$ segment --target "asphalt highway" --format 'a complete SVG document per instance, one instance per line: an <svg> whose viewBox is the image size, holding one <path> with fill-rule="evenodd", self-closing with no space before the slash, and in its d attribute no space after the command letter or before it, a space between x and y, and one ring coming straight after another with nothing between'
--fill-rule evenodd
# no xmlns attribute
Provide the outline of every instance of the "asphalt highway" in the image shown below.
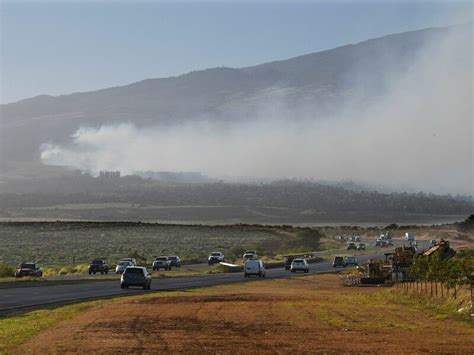
<svg viewBox="0 0 474 355"><path fill-rule="evenodd" d="M120 289L120 281L86 282L73 284L24 287L17 287L0 289L0 317L18 314L33 310L98 299L129 295L134 295L152 292L179 290L243 282L252 282L261 278L244 278L243 272L200 276L160 278L153 279L151 290L143 290L139 288ZM272 279L308 275L304 273L291 273L283 268L266 269L266 279ZM330 261L323 261L316 264L311 264L309 275L339 271L340 268L335 269ZM373 257L383 258L382 252L357 256L361 265Z"/></svg>

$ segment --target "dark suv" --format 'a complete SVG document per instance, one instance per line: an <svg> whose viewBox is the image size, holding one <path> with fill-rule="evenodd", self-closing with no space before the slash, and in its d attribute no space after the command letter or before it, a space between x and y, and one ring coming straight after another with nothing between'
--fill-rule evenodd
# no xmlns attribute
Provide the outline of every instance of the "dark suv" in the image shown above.
<svg viewBox="0 0 474 355"><path fill-rule="evenodd" d="M350 242L348 243L347 244L347 250L357 250L357 247L355 243L354 242Z"/></svg>
<svg viewBox="0 0 474 355"><path fill-rule="evenodd" d="M88 270L89 274L89 275L98 273L99 272L102 274L108 274L109 268L109 267L105 260L103 259L93 259L91 263Z"/></svg>
<svg viewBox="0 0 474 355"><path fill-rule="evenodd" d="M151 276L145 267L129 266L125 270L121 277L121 288L127 288L130 286L139 286L144 288L142 289L151 289Z"/></svg>
<svg viewBox="0 0 474 355"><path fill-rule="evenodd" d="M36 277L40 277L44 274L43 273L42 269L34 262L22 262L17 268L15 273L15 277L32 276Z"/></svg>
<svg viewBox="0 0 474 355"><path fill-rule="evenodd" d="M170 267L180 268L180 258L177 256L169 256L168 259L170 262Z"/></svg>
<svg viewBox="0 0 474 355"><path fill-rule="evenodd" d="M342 256L336 256L333 261L333 266L334 268L339 267L346 267L346 265Z"/></svg>

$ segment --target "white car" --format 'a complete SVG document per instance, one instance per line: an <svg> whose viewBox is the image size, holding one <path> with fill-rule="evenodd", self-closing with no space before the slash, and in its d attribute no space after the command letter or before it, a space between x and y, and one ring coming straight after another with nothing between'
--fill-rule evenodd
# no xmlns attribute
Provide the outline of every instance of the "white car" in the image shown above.
<svg viewBox="0 0 474 355"><path fill-rule="evenodd" d="M223 254L220 252L212 252L208 258L208 265L211 265L215 263L219 263L224 261L224 254Z"/></svg>
<svg viewBox="0 0 474 355"><path fill-rule="evenodd" d="M136 259L134 258L124 258L120 260L119 263L123 261L128 261L132 264L130 265L136 266L137 264Z"/></svg>
<svg viewBox="0 0 474 355"><path fill-rule="evenodd" d="M261 277L265 277L265 268L263 263L262 260L258 259L250 259L245 262L244 269L244 275L245 277L249 277L253 275Z"/></svg>
<svg viewBox="0 0 474 355"><path fill-rule="evenodd" d="M122 274L127 267L130 266L134 266L131 261L127 260L120 260L117 265L115 270L116 274Z"/></svg>
<svg viewBox="0 0 474 355"><path fill-rule="evenodd" d="M310 272L309 271L309 265L305 258L297 258L293 260L291 264L290 269L291 272L302 271L306 273Z"/></svg>
<svg viewBox="0 0 474 355"><path fill-rule="evenodd" d="M243 259L244 261L249 259L253 259L258 257L256 253L252 252L245 252L243 255Z"/></svg>
<svg viewBox="0 0 474 355"><path fill-rule="evenodd" d="M405 238L403 238L407 241L414 241L415 239L415 235L409 232L406 232L405 234Z"/></svg>

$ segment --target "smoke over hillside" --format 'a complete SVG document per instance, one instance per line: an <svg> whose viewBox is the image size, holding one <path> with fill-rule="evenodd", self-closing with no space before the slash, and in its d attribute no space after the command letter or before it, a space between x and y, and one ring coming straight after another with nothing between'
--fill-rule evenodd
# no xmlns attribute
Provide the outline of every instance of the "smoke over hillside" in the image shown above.
<svg viewBox="0 0 474 355"><path fill-rule="evenodd" d="M233 177L242 176L272 178L297 177L330 180L350 179L361 182L414 188L426 191L471 194L473 190L472 128L473 106L472 36L470 30L461 29L452 31L427 44L403 71L391 71L392 66L388 64L383 80L386 89L377 96L377 88L370 87L357 71L351 73L356 84L350 90L353 94L350 100L340 101L337 115L322 116L314 113L314 104L300 105L296 110L286 102L288 88L278 86L253 97L258 103L252 115L245 114L245 119L218 124L201 116L193 122L172 125L136 126L132 123L107 124L98 128L85 126L76 131L69 144L44 143L40 157L45 164L71 166L85 170L120 170L124 173L149 170L184 171L199 171L214 177ZM238 115L238 107L232 107L232 116Z"/></svg>

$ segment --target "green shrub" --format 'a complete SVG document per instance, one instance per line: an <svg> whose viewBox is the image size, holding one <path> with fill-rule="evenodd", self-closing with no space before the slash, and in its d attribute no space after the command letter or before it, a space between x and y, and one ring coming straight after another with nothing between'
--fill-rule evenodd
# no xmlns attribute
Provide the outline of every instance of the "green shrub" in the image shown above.
<svg viewBox="0 0 474 355"><path fill-rule="evenodd" d="M464 221L457 224L459 230L466 232L468 232L474 230L474 214L472 214L465 220Z"/></svg>
<svg viewBox="0 0 474 355"><path fill-rule="evenodd" d="M288 242L287 245L291 250L300 251L314 251L319 250L320 246L320 239L325 236L319 230L315 229L307 228L297 233L296 238Z"/></svg>
<svg viewBox="0 0 474 355"><path fill-rule="evenodd" d="M14 267L7 264L2 264L4 263L0 264L0 277L13 277L15 274L15 269Z"/></svg>

